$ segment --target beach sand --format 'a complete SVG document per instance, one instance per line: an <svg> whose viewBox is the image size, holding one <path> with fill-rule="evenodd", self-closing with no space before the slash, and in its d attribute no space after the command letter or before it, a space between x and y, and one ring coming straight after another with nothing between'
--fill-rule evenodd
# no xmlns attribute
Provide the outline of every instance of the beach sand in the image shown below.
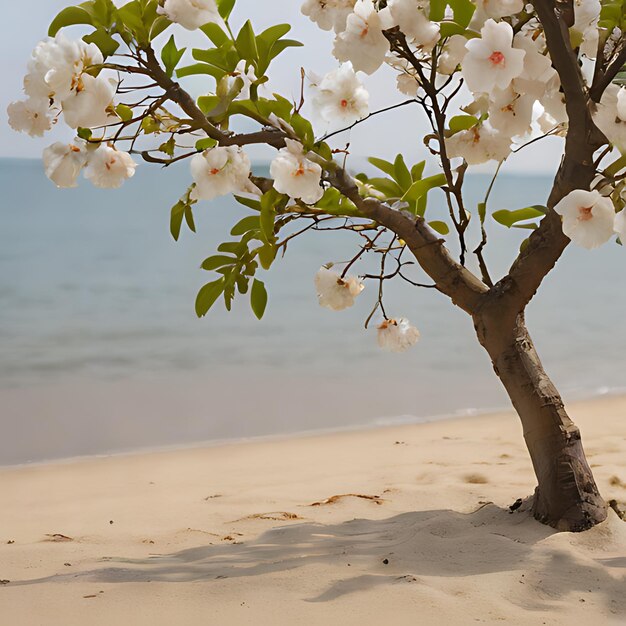
<svg viewBox="0 0 626 626"><path fill-rule="evenodd" d="M388 625L544 624L626 624L626 524L611 510L607 522L583 534L558 533L534 521L524 512L509 513L509 504L532 493L535 483L517 419L511 412L422 424L89 459L0 469L0 624L9 626L190 625ZM626 398L607 397L570 405L570 413L581 428L588 455L604 497L626 504Z"/></svg>

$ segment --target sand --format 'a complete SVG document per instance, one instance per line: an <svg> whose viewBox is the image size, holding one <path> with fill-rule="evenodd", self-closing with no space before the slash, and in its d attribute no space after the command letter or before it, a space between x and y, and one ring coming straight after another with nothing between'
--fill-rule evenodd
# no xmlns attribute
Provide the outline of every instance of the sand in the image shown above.
<svg viewBox="0 0 626 626"><path fill-rule="evenodd" d="M508 505L532 492L535 484L517 420L510 413L416 425L91 459L0 469L0 624L14 626L185 625L388 625L545 624L626 624L626 525L611 511L607 522L583 534L558 533L534 521L524 512L509 513ZM570 412L581 427L589 458L603 495L626 504L626 398L614 397L571 405Z"/></svg>

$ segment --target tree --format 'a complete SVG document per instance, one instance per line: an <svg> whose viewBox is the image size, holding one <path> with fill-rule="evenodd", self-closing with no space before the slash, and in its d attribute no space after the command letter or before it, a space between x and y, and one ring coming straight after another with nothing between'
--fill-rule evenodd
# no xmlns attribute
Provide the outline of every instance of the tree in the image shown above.
<svg viewBox="0 0 626 626"><path fill-rule="evenodd" d="M378 283L377 311L384 317L377 331L381 347L403 351L417 341L418 331L405 319L388 318L383 303L383 285L393 278L420 285L406 275L409 253L441 292L471 317L478 337L520 417L538 483L531 506L536 519L562 530L583 531L606 519L607 512L584 454L579 431L567 415L560 395L544 371L524 322L524 310L571 241L590 249L626 232L626 143L626 57L626 3L622 0L407 0L305 0L301 11L323 29L336 31L333 54L342 65L322 79L311 78L309 97L303 70L300 102L292 102L266 87L272 60L300 42L285 38L291 27L283 23L256 34L249 20L235 33L229 21L235 0L133 0L119 7L110 0L92 0L64 9L51 24L48 38L35 49L23 84L28 99L9 105L9 120L13 128L41 136L60 116L77 134L72 144L55 143L44 151L45 173L60 187L73 187L81 170L98 187L118 187L135 172L134 155L164 166L189 158L193 183L172 210L171 233L177 240L184 221L193 231L195 203L230 193L251 212L231 229L235 240L223 243L201 266L218 275L197 294L196 311L201 317L221 298L229 310L236 293L250 295L253 312L261 319L267 302L266 286L257 276L302 232L345 229L361 238L357 253L340 274L326 266L315 276L320 304L338 310L351 306L367 279ZM499 163L493 180L508 156L529 143L557 134L565 137L563 157L546 205L492 213L503 226L531 229L507 275L493 283L485 259L487 208L491 187L474 211L464 203L464 178L469 167L492 160ZM347 165L349 148L333 147L332 140L343 130L400 106L420 106L433 131L424 138L428 159L409 167L401 154L392 163L372 156L370 163L384 175L352 174ZM357 73L372 74L387 64L398 73L398 90L409 98L381 111L369 112L367 94ZM269 178L253 175L244 147L260 143L276 149ZM179 26L205 33L206 46L189 51L178 46L174 29ZM380 274L355 277L347 272L365 254L380 255ZM215 88L196 99L180 83L193 74L213 79ZM448 223L426 219L437 190L449 213ZM307 110L336 129L320 136L305 115ZM234 132L229 128L243 117L259 125L253 132ZM80 25L88 32L82 39L70 40L58 31ZM465 267L469 253L477 256L480 277ZM479 245L468 251L472 228L478 233ZM425 167L435 164L439 172L425 177ZM449 250L454 240L459 245L457 259Z"/></svg>

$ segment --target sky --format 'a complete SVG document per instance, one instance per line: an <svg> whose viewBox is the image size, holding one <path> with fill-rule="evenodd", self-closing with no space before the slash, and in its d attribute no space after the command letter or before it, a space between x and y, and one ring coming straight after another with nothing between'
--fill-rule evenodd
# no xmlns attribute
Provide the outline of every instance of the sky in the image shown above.
<svg viewBox="0 0 626 626"><path fill-rule="evenodd" d="M0 39L0 68L3 78L3 86L0 96L0 157L39 157L44 147L57 140L71 137L73 132L60 126L40 139L16 133L7 125L6 108L11 101L22 98L22 80L31 51L39 40L44 39L50 22L58 11L72 3L65 0L22 0L8 3L3 8L2 33ZM301 2L297 0L273 0L262 2L255 0L238 0L230 23L236 28L250 18L256 33L276 23L290 23L293 31L289 36L304 42L304 48L291 49L280 57L270 72L270 89L293 99L298 99L301 66L307 71L322 74L336 67L337 63L330 54L332 47L332 34L320 30L300 13ZM351 153L357 157L374 156L391 159L399 152L403 153L411 163L429 156L421 142L427 128L423 112L417 107L410 106L373 117L340 138L341 147L349 140ZM559 164L562 147L560 139L547 139L528 147L508 159L504 171L514 173L552 173ZM395 89L395 76L388 69L365 79L365 84L370 93L370 109L376 110L407 99ZM203 42L204 38L178 28L177 41L179 45ZM265 149L252 150L251 158L259 160L272 155ZM483 171L494 169L492 163L479 168ZM190 88L196 92L201 86L196 82ZM74 37L81 34L79 30L74 30ZM168 34L160 36L164 43ZM68 36L72 36L72 29L67 29Z"/></svg>

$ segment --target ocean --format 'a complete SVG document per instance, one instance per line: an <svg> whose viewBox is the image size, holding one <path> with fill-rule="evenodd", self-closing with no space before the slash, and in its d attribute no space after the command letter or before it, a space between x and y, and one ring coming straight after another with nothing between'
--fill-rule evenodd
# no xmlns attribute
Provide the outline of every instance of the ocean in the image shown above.
<svg viewBox="0 0 626 626"><path fill-rule="evenodd" d="M352 309L336 313L318 307L312 276L323 262L349 260L357 250L358 236L343 232L310 233L291 242L286 255L264 277L270 296L265 319L255 320L246 297L240 297L229 314L220 303L201 321L193 313L197 289L212 277L198 268L247 211L228 198L196 206L197 235L184 230L178 243L169 234L169 210L190 183L186 166L163 170L142 163L135 177L119 190L97 190L84 181L78 189L58 190L45 178L40 161L0 159L0 429L0 465L195 443L424 420L508 407L508 401L474 335L470 319L436 291L394 282L386 288L386 309L391 316L407 316L423 333L418 346L404 354L387 354L377 348L375 329L364 330L363 323L375 301L378 286L371 281ZM623 286L626 250L612 243L592 252L570 246L529 307L526 319L544 364L567 400L619 392L624 388L626 291ZM547 176L500 176L490 200L490 209L513 209L545 202L551 181ZM497 277L506 271L528 231L508 230L490 220L487 257ZM466 197L470 208L482 199L490 177L476 174L468 179ZM428 218L445 219L443 203L433 194ZM375 268L367 259L354 268L360 274ZM429 280L416 270L414 276L425 283Z"/></svg>

